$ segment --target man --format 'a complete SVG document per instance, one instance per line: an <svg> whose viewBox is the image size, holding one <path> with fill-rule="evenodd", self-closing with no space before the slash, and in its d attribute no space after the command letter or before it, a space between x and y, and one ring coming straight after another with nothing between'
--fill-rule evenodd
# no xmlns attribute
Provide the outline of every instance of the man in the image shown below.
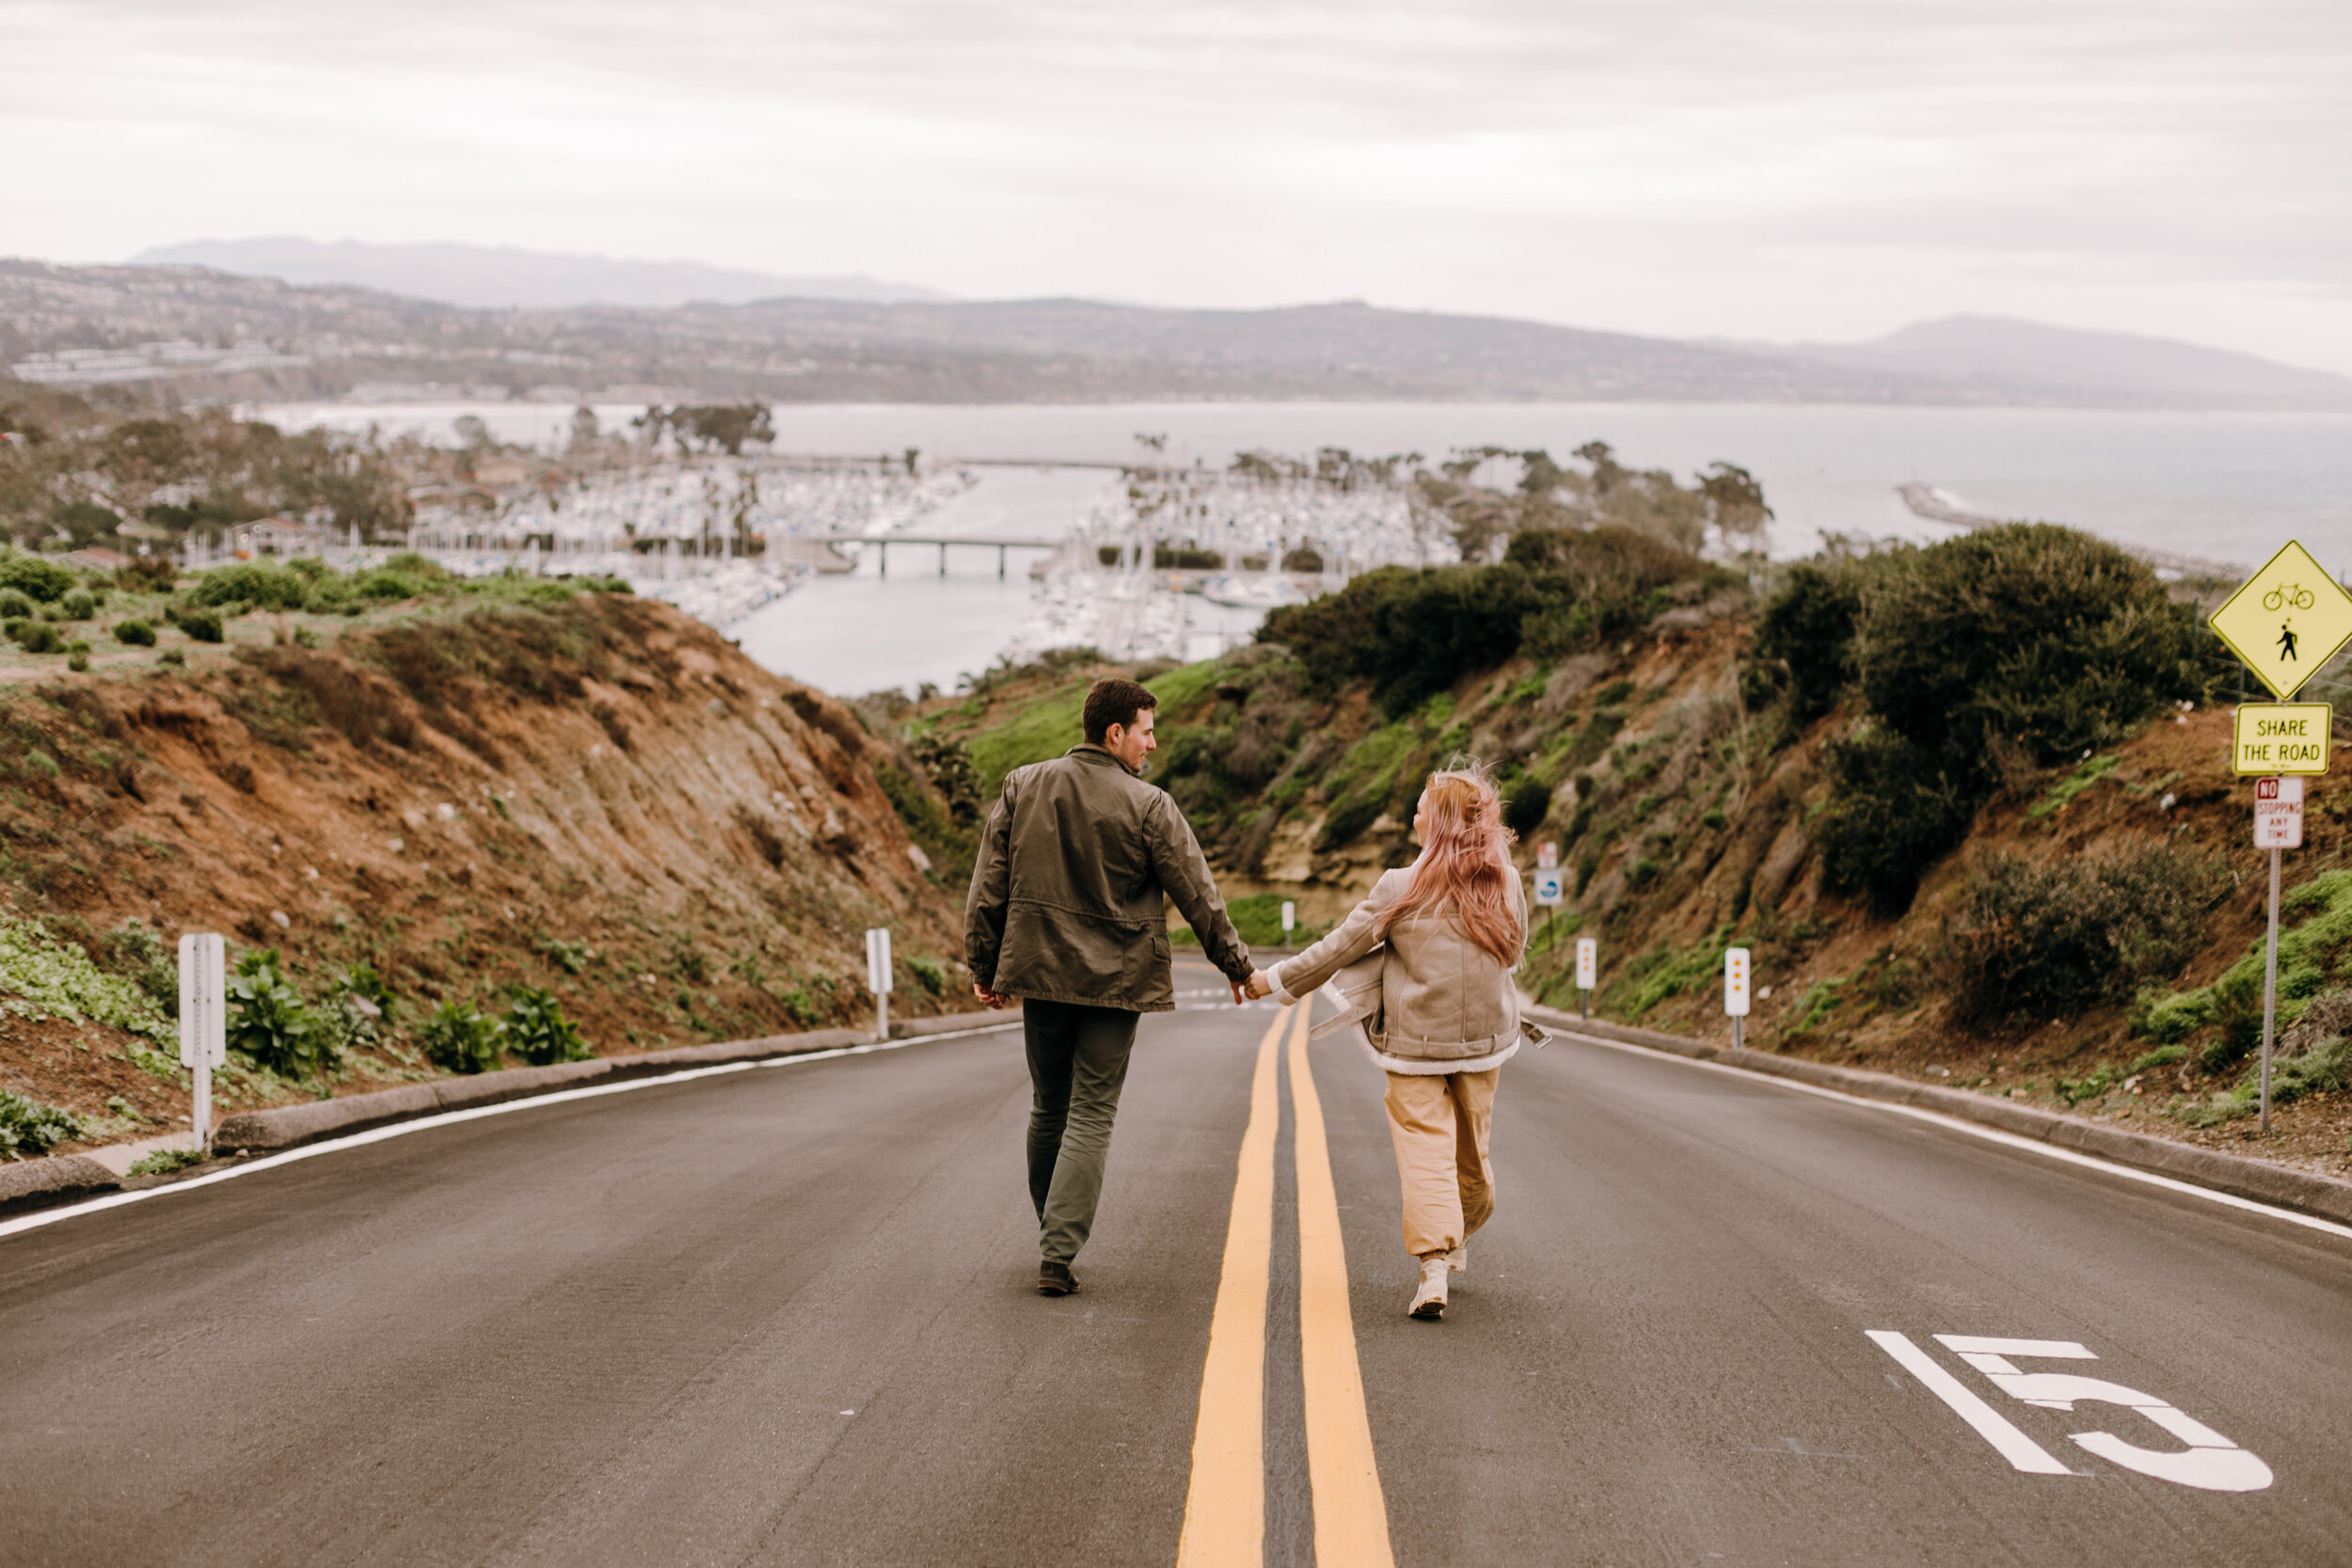
<svg viewBox="0 0 2352 1568"><path fill-rule="evenodd" d="M1029 1187L1041 1226L1040 1294L1061 1296L1078 1290L1070 1265L1089 1234L1102 1186L1108 1140L1140 1012L1174 1008L1164 899L1171 899L1200 940L1205 955L1230 979L1237 1006L1253 968L1184 816L1170 797L1140 777L1144 760L1154 748L1155 696L1135 681L1106 678L1094 684L1083 706L1084 742L1061 757L1010 772L984 831L967 903L967 958L977 996L993 1008L1021 999L1034 1098L1027 1142Z"/></svg>

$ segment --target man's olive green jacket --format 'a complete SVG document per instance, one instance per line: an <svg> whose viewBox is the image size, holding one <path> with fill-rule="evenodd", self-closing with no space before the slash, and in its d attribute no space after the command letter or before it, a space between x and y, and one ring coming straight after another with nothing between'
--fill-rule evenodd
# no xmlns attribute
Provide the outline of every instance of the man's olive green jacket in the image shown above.
<svg viewBox="0 0 2352 1568"><path fill-rule="evenodd" d="M1170 1010L1174 1006L1164 894L1200 936L1206 958L1232 979L1248 980L1253 967L1183 811L1166 792L1145 782L1104 747L1085 743L1057 759L1018 768L1009 775L983 833L967 903L967 960L974 981L1004 995L1140 1011Z"/></svg>

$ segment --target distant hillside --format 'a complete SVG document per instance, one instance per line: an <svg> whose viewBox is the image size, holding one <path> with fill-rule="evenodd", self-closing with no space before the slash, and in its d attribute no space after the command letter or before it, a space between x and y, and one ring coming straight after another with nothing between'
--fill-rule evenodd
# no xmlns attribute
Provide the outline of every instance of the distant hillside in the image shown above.
<svg viewBox="0 0 2352 1568"><path fill-rule="evenodd" d="M1059 404L1172 400L1284 401L1784 403L2352 409L2352 382L2223 355L2229 375L2090 379L2071 387L1965 372L1922 358L1920 366L1840 361L1827 350L1794 352L1605 333L1502 318L1390 310L1354 301L1256 310L1163 309L1072 299L983 302L782 298L672 307L468 308L346 284L297 285L197 265L72 267L0 258L0 359L21 379L56 384L157 383L176 398L288 399L340 396L367 382L463 388L469 398L501 395L706 401Z"/></svg>
<svg viewBox="0 0 2352 1568"><path fill-rule="evenodd" d="M633 260L459 244L382 245L348 240L326 245L293 235L231 240L201 240L144 250L132 264L204 266L233 274L275 278L298 285L347 284L474 309L552 308L597 304L664 309L698 300L727 304L787 296L866 301L943 300L949 297L933 290L859 276L792 276L719 267L692 261Z"/></svg>
<svg viewBox="0 0 2352 1568"><path fill-rule="evenodd" d="M2259 356L2147 336L2066 328L2006 317L1958 315L1911 325L1863 344L1791 344L1781 352L1830 364L1930 379L1950 385L1965 401L2110 403L2125 406L2193 404L2223 407L2352 408L2352 378L2283 365Z"/></svg>

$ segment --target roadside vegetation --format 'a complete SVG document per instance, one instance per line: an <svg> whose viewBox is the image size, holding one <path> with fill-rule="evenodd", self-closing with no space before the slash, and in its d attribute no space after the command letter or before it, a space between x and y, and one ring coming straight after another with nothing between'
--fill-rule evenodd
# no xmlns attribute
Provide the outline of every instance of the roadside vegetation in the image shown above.
<svg viewBox="0 0 2352 1568"><path fill-rule="evenodd" d="M1271 616L1257 643L1199 665L1133 669L1075 649L920 705L903 729L966 747L987 800L1006 770L1066 748L1087 684L1113 670L1146 680L1163 697L1153 776L1184 806L1253 942L1279 942L1272 912L1290 898L1310 932L1338 919L1382 868L1409 861L1411 800L1426 769L1470 755L1496 769L1526 865L1538 841L1557 845L1569 898L1536 923L1521 983L1545 1001L1574 1009L1573 939L1600 939L1601 1017L1727 1037L1719 1000L1723 948L1750 947L1758 988L1750 1045L1877 1068L2204 1142L2249 1137L2262 995L2258 857L2243 844L2249 788L2228 772L2227 725L2242 674L2201 621L2227 584L2166 582L2104 541L2043 524L1988 529L1925 547L1836 541L1809 562L1765 563L1701 487L1613 479L1605 509L1590 456L1550 485L1527 454L1513 453L1538 485L1478 491L1458 464L1422 484L1480 565L1368 573L1339 593ZM2352 1176L2352 799L2315 780L2306 848L2290 858L2273 1156ZM1769 515L1758 495L1734 519Z"/></svg>

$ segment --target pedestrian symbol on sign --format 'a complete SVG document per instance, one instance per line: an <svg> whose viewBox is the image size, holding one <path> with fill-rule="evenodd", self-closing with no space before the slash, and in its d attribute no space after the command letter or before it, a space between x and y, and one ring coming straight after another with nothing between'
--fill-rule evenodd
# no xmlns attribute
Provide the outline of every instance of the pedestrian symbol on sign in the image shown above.
<svg viewBox="0 0 2352 1568"><path fill-rule="evenodd" d="M2297 659L2296 648L2297 639L2290 622L2283 622L2281 626L2280 635L2278 641L2282 658L2292 660Z"/></svg>

